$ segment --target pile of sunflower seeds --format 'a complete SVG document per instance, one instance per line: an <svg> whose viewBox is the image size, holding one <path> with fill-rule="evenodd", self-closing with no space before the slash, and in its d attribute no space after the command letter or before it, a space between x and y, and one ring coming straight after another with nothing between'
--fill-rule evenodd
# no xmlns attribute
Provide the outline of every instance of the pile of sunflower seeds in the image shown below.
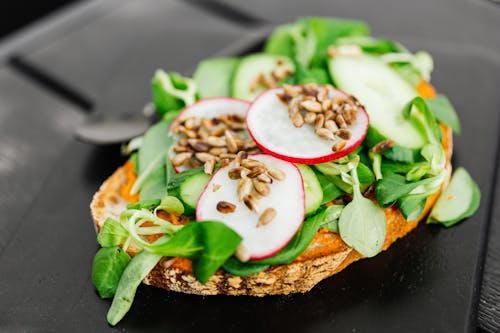
<svg viewBox="0 0 500 333"><path fill-rule="evenodd" d="M229 114L218 117L210 118L203 118L197 121L196 117L188 117L176 125L173 129L173 133L183 136L178 141L177 145L172 148L175 155L171 160L174 167L178 167L187 165L193 168L204 166L205 173L212 174L217 162L221 162L221 166L228 165L230 161L236 157L236 153L240 151L253 153L259 151L252 139L246 138L242 133L246 129L244 116L236 114Z"/></svg>
<svg viewBox="0 0 500 333"><path fill-rule="evenodd" d="M283 85L283 93L276 94L282 102L287 105L289 117L295 127L300 128L305 124L309 124L313 126L315 132L321 139L335 141L331 149L336 152L342 150L353 134L347 127L356 124L358 109L363 106L352 96L337 94L332 85L320 86L313 84L298 86Z"/></svg>
<svg viewBox="0 0 500 333"><path fill-rule="evenodd" d="M234 161L234 166L229 169L228 174L229 178L233 180L239 180L237 191L238 199L244 203L247 208L260 214L257 227L265 226L272 221L276 215L276 210L271 207L261 211L258 201L261 198L269 195L270 191L270 185L275 181L282 181L286 179L286 174L281 170L274 168L269 168L263 163L257 160L249 158L246 152L239 152ZM220 201L217 205L217 210L222 213L233 213L236 207L234 204L224 201Z"/></svg>
<svg viewBox="0 0 500 333"><path fill-rule="evenodd" d="M258 88L270 89L278 87L279 82L294 73L293 69L280 58L278 58L276 62L276 66L270 74L266 74L262 72L259 72L250 85L249 89L251 93L256 92Z"/></svg>

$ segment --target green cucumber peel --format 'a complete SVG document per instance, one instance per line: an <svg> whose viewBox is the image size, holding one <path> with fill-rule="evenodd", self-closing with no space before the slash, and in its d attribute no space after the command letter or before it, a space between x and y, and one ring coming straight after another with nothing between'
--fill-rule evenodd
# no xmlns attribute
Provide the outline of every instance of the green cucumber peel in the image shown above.
<svg viewBox="0 0 500 333"><path fill-rule="evenodd" d="M453 226L460 221L473 215L479 207L481 198L481 193L478 186L467 171L463 168L459 166L453 174L449 184L443 191L433 207L430 214L427 223L439 223L447 227Z"/></svg>
<svg viewBox="0 0 500 333"><path fill-rule="evenodd" d="M319 208L323 200L323 192L322 187L315 174L311 167L303 164L296 164L296 166L299 170L302 176L303 181L304 185L305 199L306 215L313 213Z"/></svg>
<svg viewBox="0 0 500 333"><path fill-rule="evenodd" d="M118 246L113 246L109 247L103 247L97 252L94 258L92 268L92 276L91 276L93 284L101 298L109 298L114 296L123 272L130 261L131 260L128 254Z"/></svg>
<svg viewBox="0 0 500 333"><path fill-rule="evenodd" d="M338 223L339 233L343 241L365 257L372 257L379 253L382 249L383 244L385 240L386 230L386 224L384 211L373 202L362 195L361 191L356 166L350 171L353 190L353 200L345 206L340 215L340 218Z"/></svg>

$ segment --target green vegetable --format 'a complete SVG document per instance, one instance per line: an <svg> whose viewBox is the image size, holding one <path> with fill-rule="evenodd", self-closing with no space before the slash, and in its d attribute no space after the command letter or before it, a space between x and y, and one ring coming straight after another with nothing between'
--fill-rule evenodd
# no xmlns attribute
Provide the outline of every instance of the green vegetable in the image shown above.
<svg viewBox="0 0 500 333"><path fill-rule="evenodd" d="M193 80L186 77L182 77L180 74L172 72L173 73L167 73L162 70L157 70L152 80L152 89L153 99L157 112L160 117L164 117L167 113L180 110L186 106L193 104L196 100L196 85Z"/></svg>
<svg viewBox="0 0 500 333"><path fill-rule="evenodd" d="M428 195L426 194L416 194L412 195L406 195L398 199L398 203L400 211L407 221L413 221L417 219L422 214L426 204Z"/></svg>
<svg viewBox="0 0 500 333"><path fill-rule="evenodd" d="M328 230L333 232L338 233L338 220L345 205L332 205L325 208L317 214L310 218L312 220L318 219L320 228L324 228Z"/></svg>
<svg viewBox="0 0 500 333"><path fill-rule="evenodd" d="M148 201L163 198L167 193L165 164L159 164L155 170L150 173L148 173L146 177L143 177L144 181L142 183L140 191L140 201Z"/></svg>
<svg viewBox="0 0 500 333"><path fill-rule="evenodd" d="M156 170L165 165L168 152L174 140L169 135L170 121L162 120L151 127L146 133L138 153L138 162L139 168L138 177L131 190L131 194L136 194L142 187L147 178L154 173L152 178L165 176ZM141 200L156 199L160 199L161 197L144 199Z"/></svg>
<svg viewBox="0 0 500 333"><path fill-rule="evenodd" d="M383 207L388 207L395 203L398 199L408 194L419 187L419 186L429 184L437 179L433 177L414 182L408 182L405 176L390 172L385 172L382 179L378 182L375 188L375 196L379 204Z"/></svg>
<svg viewBox="0 0 500 333"><path fill-rule="evenodd" d="M444 190L438 199L429 216L428 223L440 223L447 227L452 226L458 222L473 215L480 205L481 194L479 188L467 171L463 167L457 168L452 177L449 184Z"/></svg>
<svg viewBox="0 0 500 333"><path fill-rule="evenodd" d="M195 276L200 282L205 283L216 271L236 250L241 241L241 237L234 231L223 223L210 221L189 223L178 231L166 242L158 242L153 245L149 245L143 246L145 250L164 256L181 257L190 258L193 262L193 272Z"/></svg>
<svg viewBox="0 0 500 333"><path fill-rule="evenodd" d="M163 210L163 211L177 215L182 215L184 212L184 207L182 203L177 197L173 196L166 195L161 201L159 206L155 208L155 212L158 210Z"/></svg>
<svg viewBox="0 0 500 333"><path fill-rule="evenodd" d="M244 263L238 260L236 257L232 256L222 266L224 270L233 275L238 276L247 276L252 275L267 269L269 265L250 262L246 262Z"/></svg>
<svg viewBox="0 0 500 333"><path fill-rule="evenodd" d="M103 247L109 247L118 246L123 243L129 236L129 232L117 221L111 218L107 218L104 223L97 237L97 242Z"/></svg>
<svg viewBox="0 0 500 333"><path fill-rule="evenodd" d="M230 96L230 88L232 76L235 69L239 62L239 58L213 58L204 60L199 63L193 76L193 80L195 81L200 98L214 97L219 96Z"/></svg>
<svg viewBox="0 0 500 333"><path fill-rule="evenodd" d="M276 55L282 55L286 56L290 58L294 58L295 50L295 43L292 36L290 32L293 28L293 24L285 24L277 27L267 39L264 48L264 52L269 54Z"/></svg>
<svg viewBox="0 0 500 333"><path fill-rule="evenodd" d="M323 199L323 195L322 188L313 170L309 166L301 164L296 164L296 165L300 172L303 180L304 185L305 201L306 214L310 214L315 212L321 204Z"/></svg>
<svg viewBox="0 0 500 333"><path fill-rule="evenodd" d="M122 273L130 261L130 258L128 254L118 246L101 248L96 254L93 261L92 272L92 281L101 298L109 298L114 296Z"/></svg>
<svg viewBox="0 0 500 333"><path fill-rule="evenodd" d="M144 251L141 251L130 261L121 275L112 304L107 314L107 320L110 325L116 325L125 315L129 310L134 299L137 288L142 281L156 265L160 260L162 256Z"/></svg>
<svg viewBox="0 0 500 333"><path fill-rule="evenodd" d="M161 200L159 199L151 199L153 200L140 201L135 203L131 203L127 205L127 209L135 209L137 210L146 209L151 211L155 209L161 202Z"/></svg>
<svg viewBox="0 0 500 333"><path fill-rule="evenodd" d="M354 36L350 37L344 37L337 40L336 43L337 46L348 45L356 45L360 47L364 51L362 52L381 54L387 53L396 52L400 51L400 47L395 43L387 39L381 38L376 38L368 36Z"/></svg>
<svg viewBox="0 0 500 333"><path fill-rule="evenodd" d="M406 64L410 65L419 75L423 80L430 81L430 75L433 69L433 60L429 53L421 51L414 54L408 52L392 53L385 54L380 57L385 62L389 64L393 63Z"/></svg>
<svg viewBox="0 0 500 333"><path fill-rule="evenodd" d="M188 178L186 178L179 188L179 194L180 198L187 207L189 209L193 211L195 210L200 196L210 179L210 175L203 172L199 172L194 174Z"/></svg>
<svg viewBox="0 0 500 333"><path fill-rule="evenodd" d="M321 186L323 193L323 199L321 203L321 205L323 205L337 198L343 194L344 192L338 187L327 177L321 173L320 172L316 172L316 176Z"/></svg>
<svg viewBox="0 0 500 333"><path fill-rule="evenodd" d="M385 215L383 210L370 200L364 197L361 192L358 178L356 168L352 168L351 173L353 184L353 200L345 206L341 213L338 226L340 235L343 241L365 257L370 257L374 256L380 252L385 241L386 227Z"/></svg>
<svg viewBox="0 0 500 333"><path fill-rule="evenodd" d="M426 102L431 112L432 112L436 119L452 128L453 132L459 134L461 133L461 127L459 119L455 110L453 106L446 96L439 94L432 98L426 99Z"/></svg>

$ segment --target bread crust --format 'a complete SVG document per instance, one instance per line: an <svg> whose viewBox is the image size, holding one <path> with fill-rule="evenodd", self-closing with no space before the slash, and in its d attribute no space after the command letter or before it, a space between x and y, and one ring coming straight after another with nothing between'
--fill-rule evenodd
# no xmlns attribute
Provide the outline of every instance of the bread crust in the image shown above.
<svg viewBox="0 0 500 333"><path fill-rule="evenodd" d="M362 258L360 254L345 244L337 234L322 230L316 234L314 239L305 251L292 263L284 265L274 265L261 272L245 277L234 276L220 269L206 284L200 283L192 274L190 261L182 258L163 258L143 281L146 284L178 292L202 295L214 295L218 294L260 296L280 294L301 293L307 292L322 280L339 272L352 263ZM95 227L98 232L107 217L117 218L126 206L127 202L120 194L120 189L126 181L125 170L121 166L104 182L94 196L90 206ZM437 199L442 189L446 184L451 174L452 134L449 128L442 126L443 132L443 145L447 159L446 168L448 172L448 178L439 191L428 198L423 214L416 221L407 222L397 208L393 206L384 210L386 217L387 228L386 239L383 247L384 251L399 238L404 236L416 227L427 214ZM134 245L129 249L132 255L140 249Z"/></svg>

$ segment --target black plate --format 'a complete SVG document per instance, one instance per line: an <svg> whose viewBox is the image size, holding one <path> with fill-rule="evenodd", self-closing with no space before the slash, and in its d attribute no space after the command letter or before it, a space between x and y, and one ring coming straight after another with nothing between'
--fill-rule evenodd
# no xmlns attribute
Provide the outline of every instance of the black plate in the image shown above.
<svg viewBox="0 0 500 333"><path fill-rule="evenodd" d="M262 298L217 296L204 297L174 293L143 285L139 289L130 312L114 330L126 332L196 332L213 330L247 332L289 331L294 332L420 332L424 331L449 332L472 331L476 326L476 312L486 228L489 220L489 207L495 178L498 143L500 101L497 93L500 68L495 53L483 45L476 47L423 33L407 34L394 31L391 35L412 49L426 49L433 55L436 63L433 79L434 84L454 102L462 122L463 136L455 137L454 164L466 167L478 183L483 194L481 207L473 217L450 229L422 224L406 237L398 241L387 251L374 258L357 262L338 274L320 283L310 293L287 296L273 296ZM65 149L39 195L7 242L0 258L0 329L7 331L43 331L104 332L111 330L104 319L111 301L99 299L90 282L91 261L98 248L89 215L88 203L99 185L123 161L118 146L99 148L72 142ZM120 69L131 63L136 64L140 56L138 51L114 66ZM373 20L372 25L376 31L380 26L389 27L387 22L379 25ZM116 78L125 77L125 70L115 72ZM418 20L408 13L404 18L412 22ZM323 14L338 15L332 10Z"/></svg>

